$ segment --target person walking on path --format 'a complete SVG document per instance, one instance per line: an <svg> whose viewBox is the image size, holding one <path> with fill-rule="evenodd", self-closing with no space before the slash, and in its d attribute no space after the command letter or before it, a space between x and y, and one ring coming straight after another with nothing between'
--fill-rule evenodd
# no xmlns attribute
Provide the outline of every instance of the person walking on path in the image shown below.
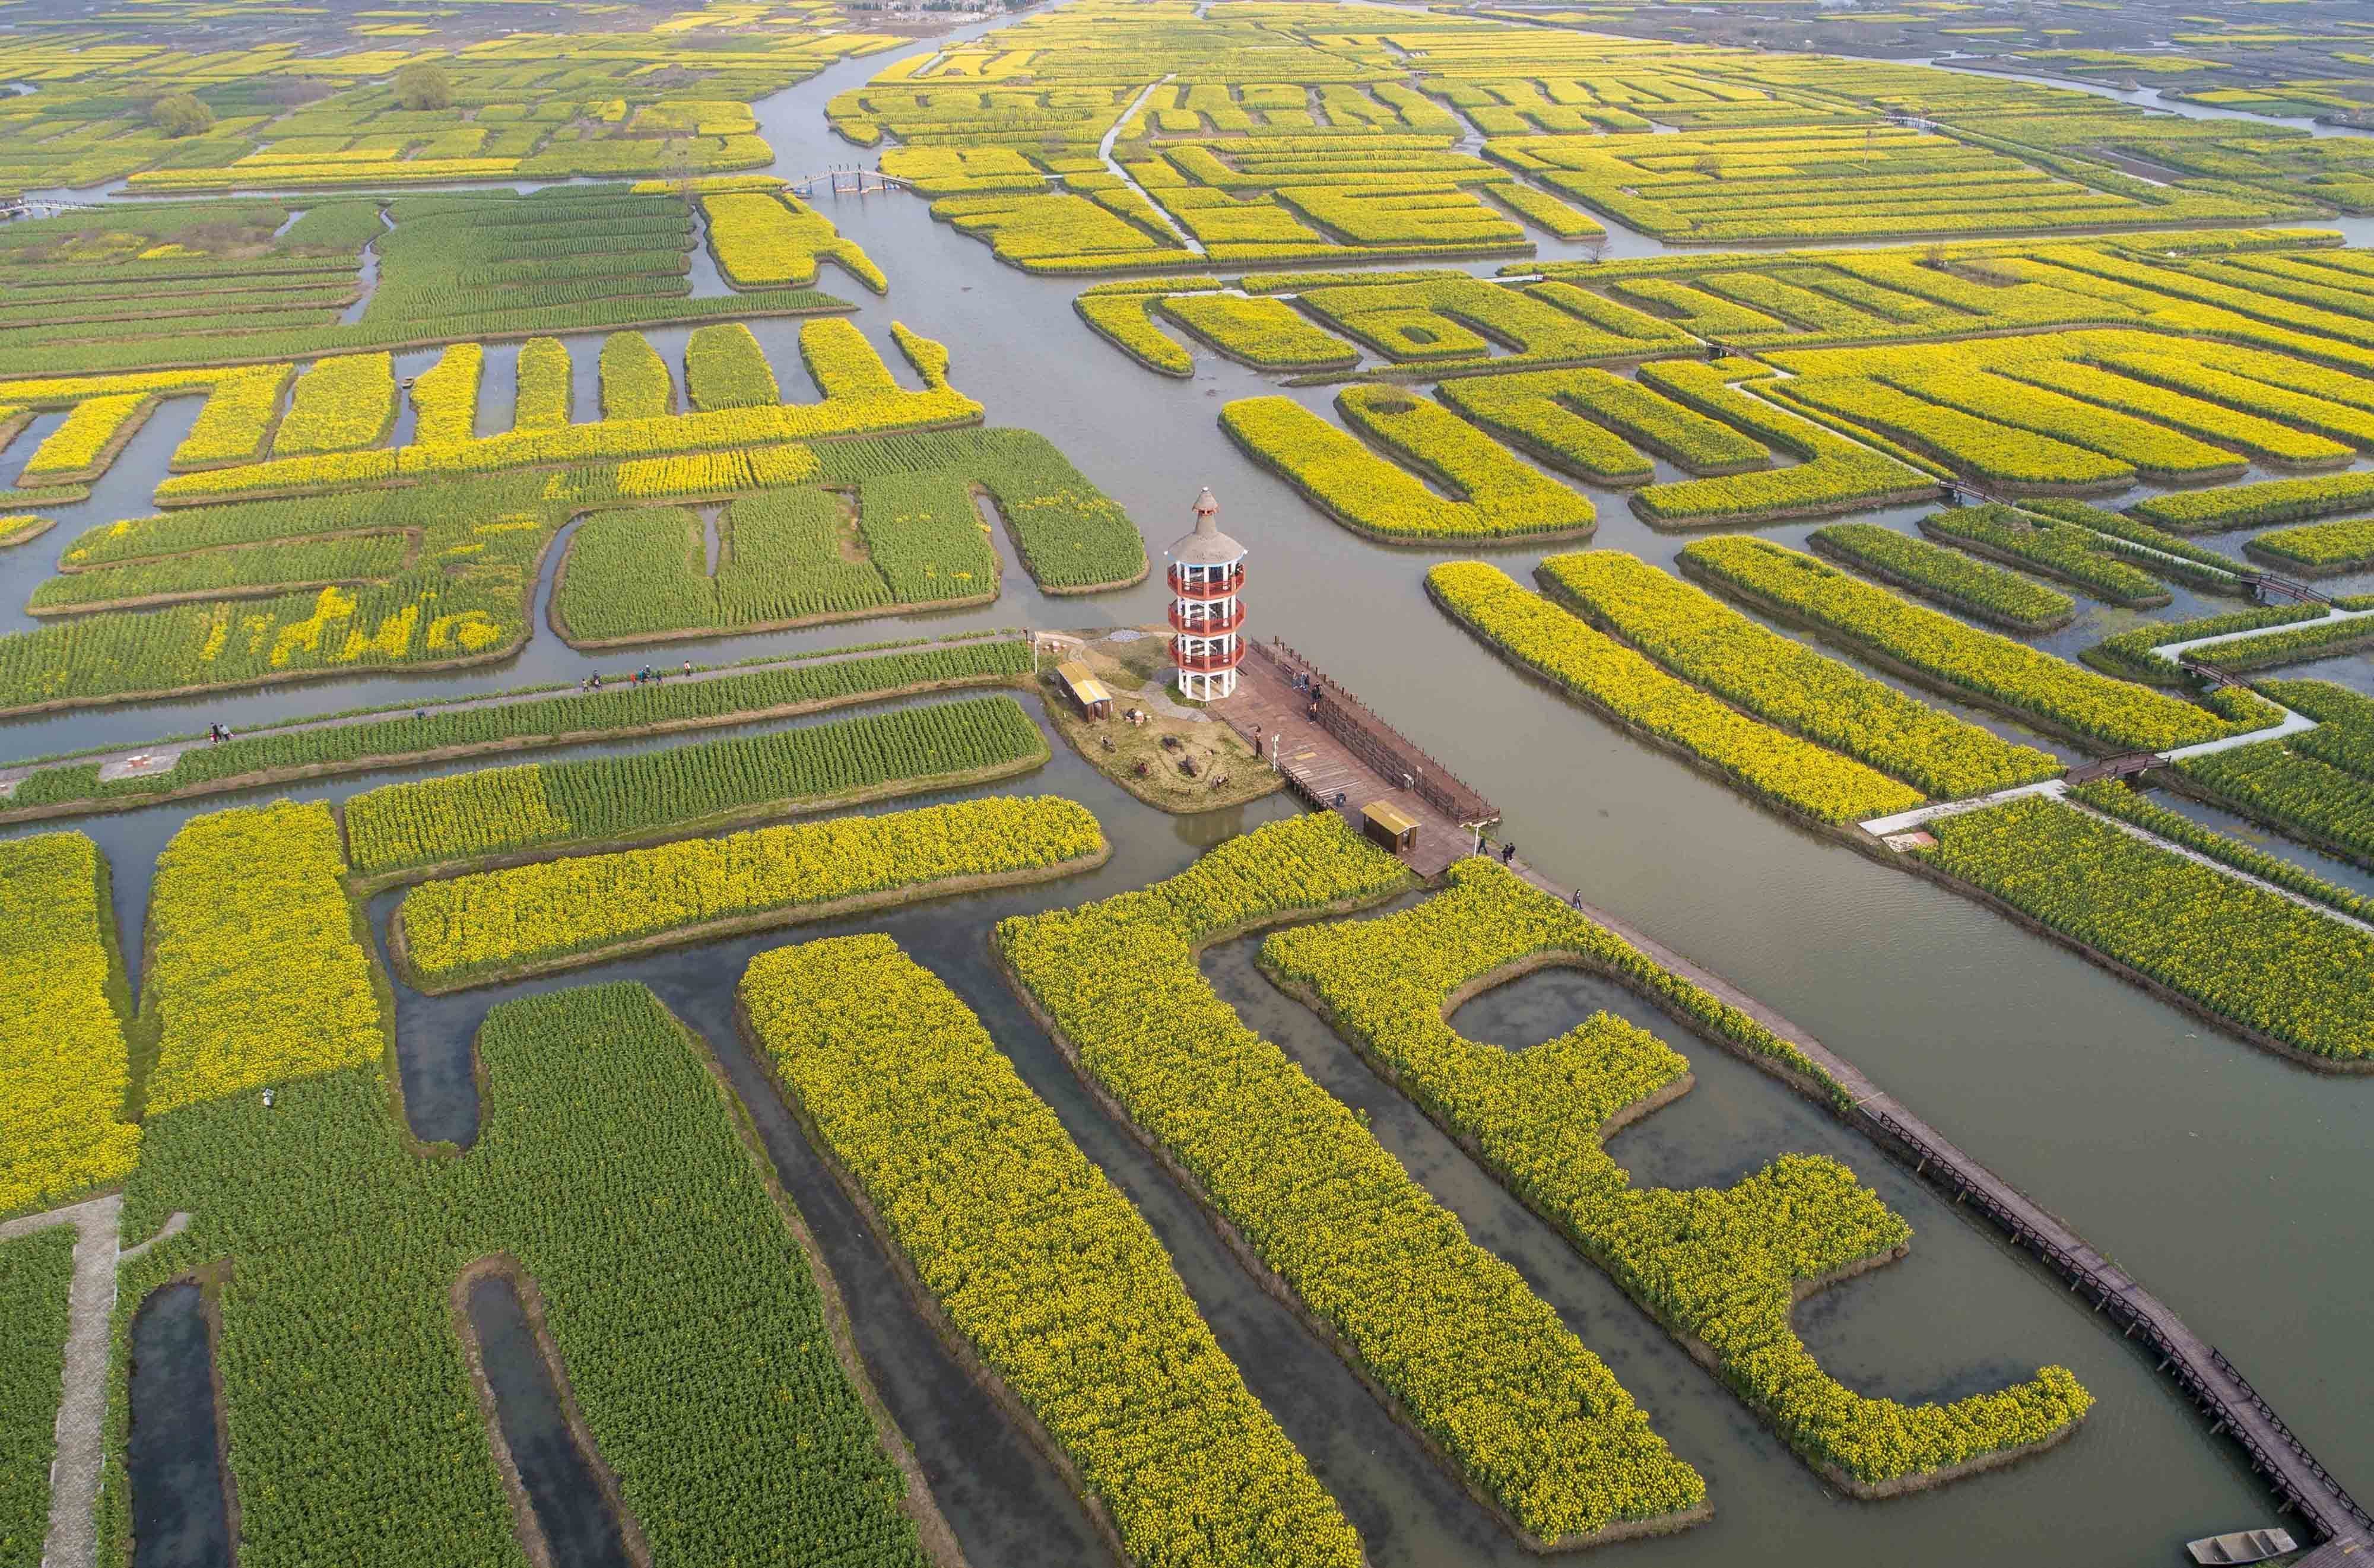
<svg viewBox="0 0 2374 1568"><path fill-rule="evenodd" d="M683 662L682 672L688 678L693 673L693 665L688 659Z"/></svg>
<svg viewBox="0 0 2374 1568"><path fill-rule="evenodd" d="M1505 867L1513 863L1514 850L1513 841L1505 841L1502 846L1501 859Z"/></svg>

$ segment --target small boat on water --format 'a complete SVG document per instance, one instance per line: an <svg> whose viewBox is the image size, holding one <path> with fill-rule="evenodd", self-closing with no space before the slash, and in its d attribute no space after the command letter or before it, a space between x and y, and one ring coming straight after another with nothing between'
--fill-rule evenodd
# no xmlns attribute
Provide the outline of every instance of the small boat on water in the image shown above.
<svg viewBox="0 0 2374 1568"><path fill-rule="evenodd" d="M2196 1563L2212 1565L2257 1563L2298 1550L2294 1539L2282 1528L2269 1528L2240 1531L2189 1541L2188 1550Z"/></svg>

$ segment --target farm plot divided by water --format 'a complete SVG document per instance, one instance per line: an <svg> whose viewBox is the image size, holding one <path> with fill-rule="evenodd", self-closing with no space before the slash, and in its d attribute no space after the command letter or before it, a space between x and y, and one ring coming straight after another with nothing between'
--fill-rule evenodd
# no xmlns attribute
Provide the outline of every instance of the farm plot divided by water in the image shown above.
<svg viewBox="0 0 2374 1568"><path fill-rule="evenodd" d="M1247 553L1248 633L1297 647L1495 802L1522 861L1784 1013L2113 1256L2234 1360L2343 1482L2374 1483L2356 1310L2369 1282L2350 1112L2369 1042L2349 998L2374 902L2374 563L2364 552L2374 309L2350 191L2285 126L2158 116L2039 86L1379 8L1075 5L918 40L817 5L741 6L494 41L467 19L269 23L186 79L104 19L16 44L24 185L98 206L0 230L0 812L8 875L0 1120L34 1128L0 1224L120 1189L118 1349L100 1377L98 1557L134 1563L397 1559L397 1532L339 1512L357 1494L417 1522L405 1561L669 1561L836 1547L876 1562L1150 1562L1284 1528L1327 1560L1433 1565L1533 1561L1524 1540L1678 1526L1602 1551L1672 1562L2151 1560L2269 1513L2248 1467L2099 1319L1827 1112L1601 972L1540 970L1453 1008L1461 1050L1583 1062L1612 1106L1688 1081L1562 1188L1510 1179L1506 1130L1379 1076L1379 1047L1282 991L1252 916L1341 896L1328 942L1421 926L1428 902L1277 796L1195 815L1146 807L1064 738L1017 629L1097 634L1164 620L1163 550L1206 485ZM1035 1154L1009 1178L1065 1219L922 1238L932 1161L832 1076L898 1059L961 1106L985 1060ZM1777 1269L1758 1296L1876 1262L1755 1323L1798 1344L1829 1399L1710 1374L1674 1327L1733 1334L1705 1268ZM2080 794L1947 819L1925 878L1855 826L2137 749L2184 752L2109 810ZM887 936L973 1056L832 1029L831 965ZM140 124L73 135L50 116L147 70L209 109L200 147ZM1326 1226L1227 1161L1269 1137L1331 1154ZM1592 1250L1619 1207L1764 1228L1702 1252ZM1196 1061L1287 1076L1226 1126L1194 1125ZM791 1070L792 1029L750 1019L761 974L849 1061ZM1875 1503L1858 1485L2035 1442L2019 1464ZM54 1290L54 1238L0 1242L6 1290ZM444 848L388 857L356 830L402 804ZM1193 1318L1195 1358L1154 1371L1111 1348ZM1593 1421L1512 1416L1551 1364ZM45 1536L49 1491L10 1484L0 1542ZM1091 1287L1048 1261L1053 1235L1126 1258ZM444 105L403 102L397 73L446 44ZM2250 576L2313 572L2318 601L2256 606ZM909 183L858 196L809 175L861 162ZM253 762L170 764L221 724ZM1415 1248L1354 1268L1326 1227ZM2190 644L2244 685L2204 693L2175 659ZM1935 1404L1970 1418L1953 1444L1895 1412ZM1772 1182L1823 1234L1775 1240ZM1122 1487L1158 1409L1164 1463ZM759 1434L729 1457L691 1410Z"/></svg>

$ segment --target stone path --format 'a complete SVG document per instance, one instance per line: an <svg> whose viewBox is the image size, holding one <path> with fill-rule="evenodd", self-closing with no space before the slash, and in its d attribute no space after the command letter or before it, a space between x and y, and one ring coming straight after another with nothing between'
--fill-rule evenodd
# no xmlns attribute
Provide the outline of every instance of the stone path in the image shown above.
<svg viewBox="0 0 2374 1568"><path fill-rule="evenodd" d="M65 1353L64 1389L56 1422L50 1517L41 1568L97 1568L96 1512L101 1482L111 1329L119 1266L188 1229L192 1217L176 1211L157 1235L127 1251L120 1249L121 1196L110 1195L0 1224L0 1243L63 1224L78 1227L69 1295L69 1333Z"/></svg>
<svg viewBox="0 0 2374 1568"><path fill-rule="evenodd" d="M109 1196L0 1224L0 1243L65 1223L78 1227L69 1295L70 1324L65 1357L64 1391L56 1421L50 1519L42 1558L43 1568L96 1568L96 1510L100 1482L110 1333L119 1251L120 1196Z"/></svg>

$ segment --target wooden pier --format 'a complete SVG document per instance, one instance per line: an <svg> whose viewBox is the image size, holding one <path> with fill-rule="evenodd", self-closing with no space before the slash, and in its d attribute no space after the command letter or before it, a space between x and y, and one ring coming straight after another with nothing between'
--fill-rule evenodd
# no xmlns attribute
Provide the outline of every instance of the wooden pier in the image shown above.
<svg viewBox="0 0 2374 1568"><path fill-rule="evenodd" d="M1431 879L1475 848L1477 828L1498 823L1499 810L1292 649L1274 640L1248 644L1234 695L1211 703L1211 711L1262 752L1307 802L1357 818L1369 805L1385 801L1419 823L1417 844L1404 858L1418 875Z"/></svg>
<svg viewBox="0 0 2374 1568"><path fill-rule="evenodd" d="M2294 1568L2374 1568L2374 1520L2327 1471L2223 1353L2191 1331L2173 1312L2054 1215L1976 1161L1815 1037L1701 967L1517 862L1512 866L1526 880L1618 935L1647 956L1795 1043L1845 1090L1851 1105L1837 1114L1926 1182L1982 1216L2063 1281L2146 1353L2212 1423L2212 1435L2231 1435L2285 1510L2298 1515L2322 1542ZM1475 846L1476 825L1498 822L1498 810L1291 649L1274 641L1249 645L1235 696L1211 704L1214 712L1263 750L1310 804L1356 816L1372 802L1386 800L1421 823L1417 849L1406 857L1418 875L1433 878Z"/></svg>

